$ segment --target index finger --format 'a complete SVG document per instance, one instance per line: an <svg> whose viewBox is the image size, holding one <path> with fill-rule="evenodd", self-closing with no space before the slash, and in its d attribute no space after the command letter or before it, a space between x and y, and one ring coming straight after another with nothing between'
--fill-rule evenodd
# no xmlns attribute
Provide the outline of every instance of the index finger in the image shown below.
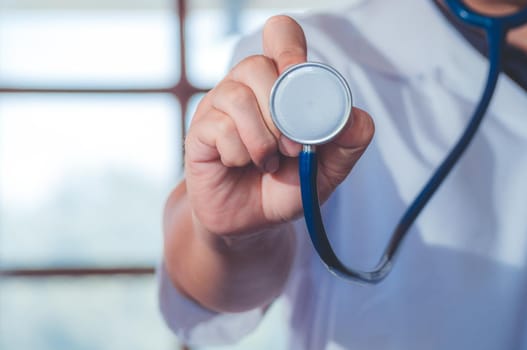
<svg viewBox="0 0 527 350"><path fill-rule="evenodd" d="M273 60L280 74L288 67L294 64L302 63L306 61L307 55L306 41L304 33L299 24L293 18L283 15L271 17L266 23L263 30L263 43L264 55Z"/></svg>

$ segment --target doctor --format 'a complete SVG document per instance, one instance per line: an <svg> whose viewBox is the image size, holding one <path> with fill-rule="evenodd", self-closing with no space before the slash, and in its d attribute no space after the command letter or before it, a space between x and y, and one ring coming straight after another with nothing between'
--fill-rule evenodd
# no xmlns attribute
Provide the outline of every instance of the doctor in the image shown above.
<svg viewBox="0 0 527 350"><path fill-rule="evenodd" d="M185 178L172 193L166 205L164 262L160 270L160 301L163 314L171 329L190 344L223 344L235 341L255 328L275 298L286 298L292 349L527 349L527 26L509 34L503 74L483 125L467 152L413 226L391 275L378 285L364 286L339 280L327 271L310 245L302 218L296 155L301 147L282 136L273 124L268 109L270 89L279 74L288 66L308 60L329 63L346 77L354 94L353 120L338 138L319 149L319 189L324 200L323 215L334 248L344 263L366 269L375 264L396 222L459 135L479 97L486 75L487 65L480 33L460 23L433 0L369 0L354 8L296 19L280 16L269 19L260 35L247 38L240 43L231 72L200 102L186 140ZM479 11L498 15L527 5L527 1L473 0L466 2Z"/></svg>

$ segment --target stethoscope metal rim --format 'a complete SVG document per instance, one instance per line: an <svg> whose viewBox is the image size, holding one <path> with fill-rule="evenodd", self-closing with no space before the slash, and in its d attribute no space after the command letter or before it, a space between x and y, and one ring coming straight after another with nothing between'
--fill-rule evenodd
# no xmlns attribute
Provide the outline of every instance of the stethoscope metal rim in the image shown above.
<svg viewBox="0 0 527 350"><path fill-rule="evenodd" d="M291 67L282 72L275 82L271 90L269 105L272 120L281 133L291 140L304 145L320 145L331 141L339 134L346 125L351 115L352 107L352 95L350 87L344 77L335 69L325 64L317 62L305 62ZM337 78L343 90L345 97L345 102L344 111L340 120L332 129L332 131L323 137L313 138L302 138L287 130L282 123L282 117L277 111L276 104L277 96L277 92L282 82L294 72L306 68L317 68L325 70Z"/></svg>

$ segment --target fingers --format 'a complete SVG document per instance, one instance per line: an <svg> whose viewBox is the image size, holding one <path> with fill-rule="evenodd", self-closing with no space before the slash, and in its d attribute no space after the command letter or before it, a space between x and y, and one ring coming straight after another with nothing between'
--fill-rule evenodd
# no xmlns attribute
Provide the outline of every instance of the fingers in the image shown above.
<svg viewBox="0 0 527 350"><path fill-rule="evenodd" d="M225 167L241 167L247 165L251 162L261 170L267 172L275 172L279 166L279 158L277 140L266 124L257 98L254 91L262 90L261 86L252 88L240 82L230 79L225 79L206 95L199 106L187 138L187 154L192 162L208 162L220 160ZM197 147L191 143L195 140L209 148Z"/></svg>
<svg viewBox="0 0 527 350"><path fill-rule="evenodd" d="M262 55L254 55L243 60L232 69L227 78L244 85L251 89L257 102L259 110L267 128L277 140L281 134L274 124L271 117L269 104L270 92L274 83L278 76L276 69L272 60Z"/></svg>
<svg viewBox="0 0 527 350"><path fill-rule="evenodd" d="M217 109L229 116L235 126L241 140L247 149L251 159L256 166L265 171L269 172L273 172L277 170L279 160L277 140L266 124L261 112L261 109L254 91L259 88L251 88L245 84L231 80L225 80L218 85L212 93L211 99L213 108Z"/></svg>
<svg viewBox="0 0 527 350"><path fill-rule="evenodd" d="M209 111L206 121L205 119L198 120L193 127L193 132L189 134L188 140L195 136L200 143L208 148L200 152L187 152L193 156L193 162L206 162L219 158L223 165L227 167L241 167L245 166L251 162L251 157L240 136L234 122L229 116L222 112L217 110Z"/></svg>
<svg viewBox="0 0 527 350"><path fill-rule="evenodd" d="M263 119L267 128L273 135L278 142L279 149L282 154L288 156L297 156L301 149L301 145L295 143L282 136L280 132L272 120L269 104L270 94L273 85L278 77L278 73L274 63L270 58L260 55L255 55L245 59L235 66L229 74L228 78L241 83L249 87L253 92L256 98Z"/></svg>
<svg viewBox="0 0 527 350"><path fill-rule="evenodd" d="M354 107L352 111L353 115L348 124L337 138L331 142L318 148L319 160L319 170L320 186L321 192L327 193L332 190L345 179L355 164L363 154L373 137L375 127L371 117L367 112Z"/></svg>
<svg viewBox="0 0 527 350"><path fill-rule="evenodd" d="M302 29L294 20L286 16L275 16L268 20L264 27L263 36L264 55L248 57L234 67L224 80L205 97L199 108L188 135L194 131L202 143L216 149L216 154L202 148L199 156L192 159L219 159L227 167L242 166L247 165L249 159L259 168L264 171L273 172L279 167L280 153L289 156L297 156L302 146L282 136L272 120L269 108L270 91L279 74L290 65L306 62L306 40ZM235 160L236 155L240 158Z"/></svg>
<svg viewBox="0 0 527 350"><path fill-rule="evenodd" d="M299 24L291 18L287 16L273 16L266 23L263 30L263 41L264 55L272 59L276 65L278 73L282 73L285 69L291 65L305 62L307 57L306 39L303 31Z"/></svg>

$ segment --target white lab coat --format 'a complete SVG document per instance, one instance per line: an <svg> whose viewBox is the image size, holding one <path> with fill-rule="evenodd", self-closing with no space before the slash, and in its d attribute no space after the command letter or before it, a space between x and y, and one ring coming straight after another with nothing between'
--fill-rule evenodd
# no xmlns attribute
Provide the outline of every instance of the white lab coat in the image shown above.
<svg viewBox="0 0 527 350"><path fill-rule="evenodd" d="M299 247L294 269L283 297L288 310L292 349L527 349L527 93L503 74L481 130L459 163L417 220L403 246L392 273L380 285L366 286L339 280L326 270L310 245L303 222L296 223ZM486 76L487 62L449 25L430 0L370 0L350 9L299 18L307 36L310 59L330 64L342 73L350 83L355 105L368 111L376 122L376 135L371 145L352 173L323 207L324 220L335 250L346 264L366 269L375 265L397 221L460 134L479 98ZM221 343L235 340L253 329L263 315L261 310L229 315L218 315L205 310L180 296L162 272L160 285L161 307L167 323L177 334L194 343ZM254 53L261 53L259 36L253 36L240 43L235 60Z"/></svg>

